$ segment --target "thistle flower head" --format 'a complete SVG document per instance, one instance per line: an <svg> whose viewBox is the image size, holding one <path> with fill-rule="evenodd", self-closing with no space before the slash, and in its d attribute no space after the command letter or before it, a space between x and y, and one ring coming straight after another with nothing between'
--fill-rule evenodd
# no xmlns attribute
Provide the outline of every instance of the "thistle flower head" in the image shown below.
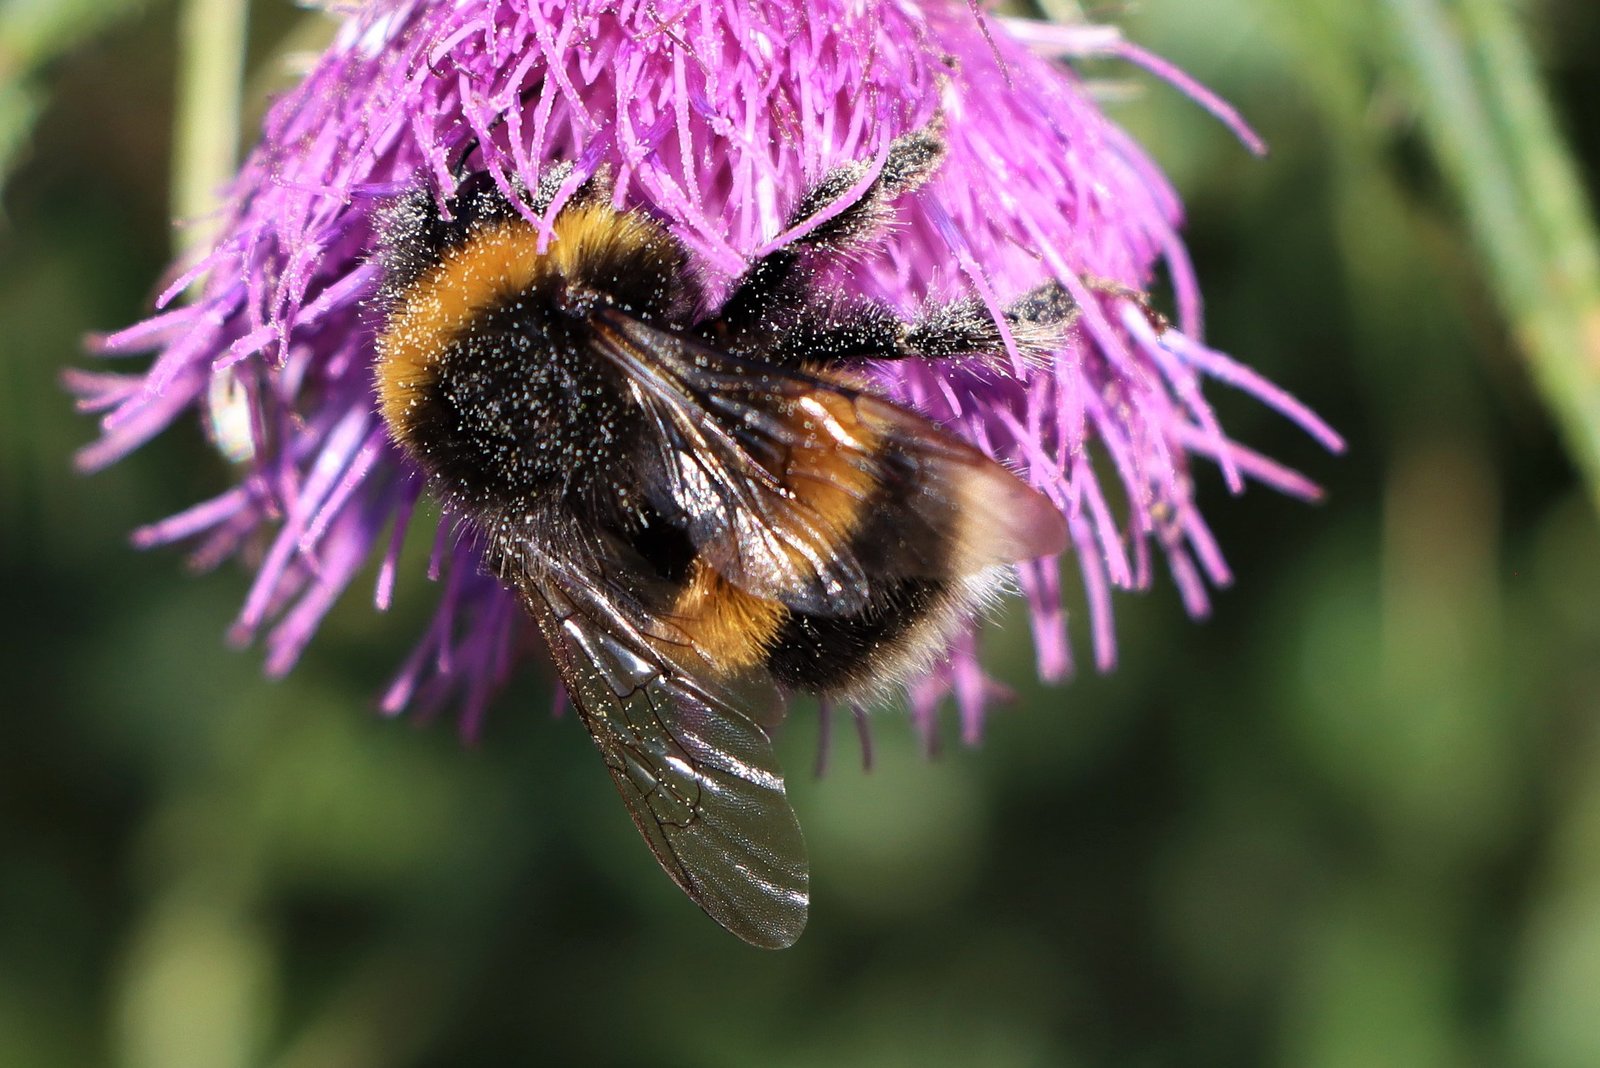
<svg viewBox="0 0 1600 1068"><path fill-rule="evenodd" d="M881 160L892 139L939 116L948 156L934 180L898 205L896 224L878 252L849 266L841 284L903 311L973 293L995 313L1048 277L1060 280L1083 308L1079 324L1044 364L1014 355L1009 367L900 362L876 370L880 388L998 456L1050 496L1067 516L1097 665L1113 663L1110 590L1146 586L1163 558L1191 614L1207 611L1207 589L1230 574L1194 503L1188 468L1196 456L1218 465L1234 491L1249 477L1304 498L1316 492L1306 480L1226 437L1200 392L1206 377L1247 390L1335 449L1339 439L1306 409L1231 359L1199 343L1199 294L1178 233L1180 203L1151 160L1096 108L1059 53L1111 52L1157 70L1226 117L1223 107L1171 70L1101 28L982 23L963 0L663 0L374 0L348 13L333 45L268 115L261 139L230 189L220 239L162 295L158 314L96 343L103 355L156 354L142 374L72 373L82 408L101 414L102 436L79 456L88 470L114 462L192 410L202 414L220 447L238 457L238 483L215 498L135 533L140 546L190 541L201 564L215 564L268 537L232 636L264 639L269 672L289 671L364 561L380 557L376 604L390 604L402 545L412 528L424 481L388 439L373 400L374 227L387 203L423 183L448 196L470 146L502 189L532 188L556 160L573 162L571 187L603 166L611 170L617 205L652 212L692 251L713 300L753 257L793 239L782 224L809 182L843 162ZM508 673L525 637L520 609L445 518L437 525L429 571L442 585L434 619L382 698L386 710L459 704L468 733ZM969 633L957 640L945 667L911 687L914 714L930 733L934 705L953 690L969 738L991 693ZM1055 679L1071 668L1056 560L1021 565L1041 674ZM1164 263L1176 296L1176 327L1159 334L1138 297Z"/></svg>

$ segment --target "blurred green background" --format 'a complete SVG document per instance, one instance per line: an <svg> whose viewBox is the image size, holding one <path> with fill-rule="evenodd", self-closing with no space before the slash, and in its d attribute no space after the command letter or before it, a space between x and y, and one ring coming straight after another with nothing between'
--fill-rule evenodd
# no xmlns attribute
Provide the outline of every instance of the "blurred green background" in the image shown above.
<svg viewBox="0 0 1600 1068"><path fill-rule="evenodd" d="M372 696L418 632L433 591L413 578L386 617L350 595L292 676L275 684L222 639L248 581L237 568L190 579L177 552L135 553L124 532L217 491L228 476L189 425L93 480L74 475L69 453L92 434L55 383L86 333L137 319L167 258L178 11L166 4L0 1L0 147L10 159L0 271L0 1065L194 1068L567 1063L686 1065L1600 1065L1600 531L1584 479L1586 380L1600 376L1600 316L1585 209L1600 161L1600 4L1555 0L1510 7L1495 0L1153 0L1101 13L1235 102L1273 146L1258 162L1185 98L1126 67L1095 63L1111 109L1162 161L1187 199L1212 340L1295 391L1350 437L1349 455L1331 459L1281 420L1219 386L1208 391L1234 435L1322 481L1328 500L1311 508L1257 489L1236 500L1207 472L1202 501L1239 578L1204 624L1187 621L1169 584L1117 600L1121 668L1053 689L1034 686L1020 617L987 639L993 667L1022 697L993 716L984 746L925 761L902 717L880 715L870 775L841 730L828 777L813 779L814 720L798 716L782 745L813 859L812 926L793 951L761 954L717 931L656 871L577 726L545 716L547 682L529 670L497 704L482 745L463 749L449 725L384 721ZM306 13L263 0L250 13L250 85L270 83Z"/></svg>

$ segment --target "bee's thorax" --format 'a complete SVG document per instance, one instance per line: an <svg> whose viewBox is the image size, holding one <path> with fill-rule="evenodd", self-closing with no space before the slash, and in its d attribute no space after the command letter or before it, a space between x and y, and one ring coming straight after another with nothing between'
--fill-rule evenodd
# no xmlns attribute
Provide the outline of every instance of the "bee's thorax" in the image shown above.
<svg viewBox="0 0 1600 1068"><path fill-rule="evenodd" d="M389 298L393 305L378 344L379 407L395 438L470 512L504 511L566 495L603 499L622 484L630 448L639 440L638 412L617 372L596 355L590 342L591 316L606 306L644 320L677 322L692 302L681 246L644 215L616 213L608 205L585 203L567 208L556 220L547 247L541 251L539 231L519 218L481 218L438 253L438 261Z"/></svg>

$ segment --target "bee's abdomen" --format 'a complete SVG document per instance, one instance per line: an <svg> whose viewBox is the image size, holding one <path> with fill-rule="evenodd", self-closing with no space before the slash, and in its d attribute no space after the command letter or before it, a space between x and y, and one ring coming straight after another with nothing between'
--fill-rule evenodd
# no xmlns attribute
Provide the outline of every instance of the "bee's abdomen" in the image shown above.
<svg viewBox="0 0 1600 1068"><path fill-rule="evenodd" d="M902 578L875 582L865 607L852 615L832 616L788 611L773 636L765 661L767 671L779 682L790 689L825 694L852 689L878 681L886 664L904 658L912 641L932 615L951 603L950 583L940 579Z"/></svg>
<svg viewBox="0 0 1600 1068"><path fill-rule="evenodd" d="M916 646L929 640L929 624L958 608L960 582L951 578L958 515L953 502L944 502L949 508L912 509L910 501L923 490L913 466L903 462L892 439L882 442L880 477L853 519L845 548L870 576L864 603L852 612L823 613L788 610L767 644L766 669L777 681L792 689L827 694L880 684L896 665L915 658Z"/></svg>
<svg viewBox="0 0 1600 1068"><path fill-rule="evenodd" d="M865 603L852 612L841 614L806 613L741 590L699 560L680 586L666 614L690 639L694 647L721 672L735 674L757 667L789 690L826 695L872 688L898 673L896 667L917 660L935 630L929 627L961 606L960 584L937 578L880 578L872 580Z"/></svg>
<svg viewBox="0 0 1600 1068"><path fill-rule="evenodd" d="M815 526L837 535L835 545L812 547L846 556L858 565L863 578L831 608L817 606L814 598L797 596L785 604L782 593L758 596L721 575L705 557L697 557L681 581L668 612L710 662L730 671L759 668L789 690L827 695L875 690L927 657L970 602L970 583L957 573L959 529L963 521L957 500L929 494L924 473L891 434L874 443L873 478L861 481L861 470L838 456L814 455L790 468L807 474L788 487Z"/></svg>

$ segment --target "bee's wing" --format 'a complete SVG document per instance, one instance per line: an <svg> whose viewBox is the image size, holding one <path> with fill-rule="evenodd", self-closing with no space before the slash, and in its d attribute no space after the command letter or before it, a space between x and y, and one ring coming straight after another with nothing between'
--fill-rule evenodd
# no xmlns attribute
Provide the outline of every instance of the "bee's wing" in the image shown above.
<svg viewBox="0 0 1600 1068"><path fill-rule="evenodd" d="M968 575L988 566L1062 552L1067 541L1064 517L1048 499L987 456L924 418L878 397L819 377L746 361L610 309L595 316L598 351L633 382L654 422L661 469L667 473L665 512L683 526L702 558L724 578L755 595L810 614L849 615L864 607L875 577ZM864 516L876 513L874 529L892 532L885 544L852 547L852 533Z"/></svg>
<svg viewBox="0 0 1600 1068"><path fill-rule="evenodd" d="M794 457L819 441L793 419L794 400L777 392L757 392L759 384L728 355L612 310L605 310L592 319L595 350L634 385L642 409L653 422L649 437L658 454L650 468L662 481L647 490L669 523L682 527L704 562L742 590L805 612L849 614L865 606L871 578L848 548L848 526L795 491ZM863 441L861 449L842 442L835 450L840 458L830 480L847 494L874 485L878 462ZM766 382L781 392L783 374L769 369Z"/></svg>
<svg viewBox="0 0 1600 1068"><path fill-rule="evenodd" d="M765 727L707 670L692 669L694 650L666 651L661 636L647 636L640 626L575 575L566 581L549 572L520 579L521 594L544 635L571 701L597 745L636 826L669 876L714 920L747 942L766 949L791 946L805 925L810 897L805 844ZM778 696L772 691L768 709L775 719Z"/></svg>

